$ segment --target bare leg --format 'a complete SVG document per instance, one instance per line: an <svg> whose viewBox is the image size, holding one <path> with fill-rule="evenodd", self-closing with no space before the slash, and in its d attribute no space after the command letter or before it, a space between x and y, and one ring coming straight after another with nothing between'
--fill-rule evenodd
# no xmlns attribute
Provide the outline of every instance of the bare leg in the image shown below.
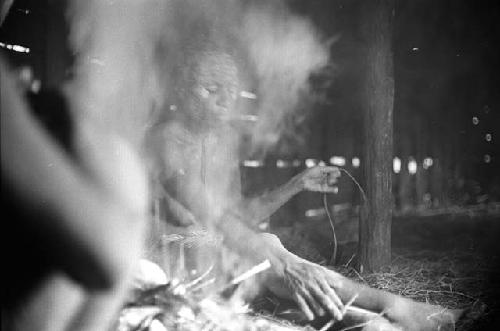
<svg viewBox="0 0 500 331"><path fill-rule="evenodd" d="M455 323L461 313L461 310L451 310L438 306L418 302L384 291L371 288L368 286L349 279L333 271L329 271L336 280L337 285L333 287L344 302L357 295L354 305L376 313L380 313L390 321L402 326L406 330L433 330L440 326Z"/></svg>

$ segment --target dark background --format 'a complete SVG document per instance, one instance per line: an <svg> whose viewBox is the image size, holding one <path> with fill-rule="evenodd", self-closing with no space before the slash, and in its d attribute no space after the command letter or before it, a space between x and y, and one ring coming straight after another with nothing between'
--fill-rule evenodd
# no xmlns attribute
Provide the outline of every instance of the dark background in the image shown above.
<svg viewBox="0 0 500 331"><path fill-rule="evenodd" d="M441 208L482 204L500 200L499 154L500 106L500 46L500 5L498 1L450 0L400 0L396 2L393 38L395 93L394 118L394 156L402 160L401 171L394 174L393 188L396 211L404 212L421 208ZM363 82L364 43L361 32L363 0L311 0L307 1L289 1L292 10L310 18L325 37L337 40L331 46L331 66L322 84L317 84L324 98L312 105L309 118L298 130L304 136L306 144L283 153L271 153L264 162L264 168L248 168L243 173L250 194L264 186L283 181L299 171L307 158L328 162L333 155L345 157L345 168L358 178L363 168L353 167L351 159L362 155L362 117L361 94ZM64 18L64 1L35 0L17 0L13 5L0 31L0 43L21 45L30 49L29 53L14 52L3 46L2 50L16 67L30 66L43 87L57 87L71 75L72 56L67 43L68 28ZM339 182L340 190L333 202L357 204L360 192L346 176ZM320 205L318 197L306 193L289 208L295 213ZM276 168L277 159L302 161L300 167ZM415 174L408 173L408 161L416 160L417 170ZM434 163L425 170L423 166L423 158L431 158Z"/></svg>
<svg viewBox="0 0 500 331"><path fill-rule="evenodd" d="M396 0L393 39L395 93L394 116L394 156L401 160L401 171L393 173L394 219L392 233L393 257L390 273L398 275L414 268L427 273L428 283L416 284L417 289L435 285L437 290L444 277L446 284L459 291L454 303L440 297L431 301L448 306L469 307L476 302L486 302L489 310L483 325L462 330L496 330L500 313L498 300L499 252L500 177L498 172L500 160L500 0ZM361 179L363 170L363 90L365 75L365 41L362 34L363 5L367 0L299 0L289 2L294 11L310 18L326 38L335 39L330 48L331 62L327 71L313 81L317 91L322 97L311 106L309 118L297 129L306 144L284 151L278 148L258 164L241 163L245 193L250 194L285 182L305 167L306 159L315 164L321 160L328 162L333 155L345 159L344 168L364 185ZM42 88L59 87L70 77L73 57L67 43L68 28L64 16L64 1L36 0L16 0L0 32L1 51L17 69L29 65ZM281 225L280 239L290 250L315 262L331 258L333 249L329 224L324 214L322 195L304 192L294 198L274 216L271 223L277 232ZM360 202L360 191L348 176L343 175L339 183L339 194L327 197L336 223L339 242L339 259L343 265L354 256L357 237L356 207ZM30 53L21 53L5 48L7 44L29 47ZM407 170L411 160L417 166L413 174ZM354 167L352 158L361 158L361 167ZM389 290L400 292L397 283L389 285ZM413 280L402 275L404 287ZM423 160L432 159L432 166L424 167ZM414 217L433 212L430 217ZM310 222L296 222L305 218ZM450 216L450 210L459 214ZM371 286L379 285L375 279ZM460 296L460 291L470 296Z"/></svg>

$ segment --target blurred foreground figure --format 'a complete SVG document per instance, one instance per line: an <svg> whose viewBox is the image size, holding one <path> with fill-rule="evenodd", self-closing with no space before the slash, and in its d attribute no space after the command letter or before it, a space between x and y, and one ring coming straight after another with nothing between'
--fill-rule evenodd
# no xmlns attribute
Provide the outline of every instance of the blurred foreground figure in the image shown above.
<svg viewBox="0 0 500 331"><path fill-rule="evenodd" d="M293 299L310 320L327 314L338 320L345 318L357 323L378 317L364 330L435 330L454 323L458 313L434 306L419 303L356 283L331 270L304 260L287 251L275 235L257 233L249 229L273 213L293 196L303 190L331 193L340 171L334 167L316 167L307 169L293 178L283 186L255 198L243 198L241 194L238 153L239 135L231 124L236 119L235 106L238 90L238 69L231 55L214 45L207 44L188 51L178 77L177 109L172 120L157 124L150 134L148 145L155 166L157 183L163 183L156 191L169 210L165 217L172 225L164 231L172 237L176 230L190 240L198 241L197 245L201 247L193 254L196 261L192 267L204 269L218 257L202 242L207 241L200 233L213 231L223 235L223 244L237 252L246 260L255 263L268 259L272 266L263 284L280 297ZM345 303L354 300L353 305L373 312L367 315L360 311L346 310Z"/></svg>
<svg viewBox="0 0 500 331"><path fill-rule="evenodd" d="M121 305L128 289L132 272L142 251L148 197L144 170L136 154L125 141L88 121L73 122L62 96L56 93L40 96L32 102L38 105L34 116L17 81L0 58L2 215L4 224L2 230L4 278L2 285L2 330L104 330L108 329Z"/></svg>

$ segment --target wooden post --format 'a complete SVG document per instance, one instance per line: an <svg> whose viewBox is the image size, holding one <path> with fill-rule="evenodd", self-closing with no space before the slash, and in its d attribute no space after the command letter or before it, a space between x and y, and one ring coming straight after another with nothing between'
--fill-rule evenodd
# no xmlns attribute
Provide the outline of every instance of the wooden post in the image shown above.
<svg viewBox="0 0 500 331"><path fill-rule="evenodd" d="M391 227L393 203L392 190L393 126L394 83L393 72L392 41L392 26L394 11L394 0L372 0L363 3L363 21L362 32L366 46L366 72L363 101L365 142L363 159L366 190L368 200L364 207L360 217L359 248L359 267L362 272L376 271L391 262Z"/></svg>

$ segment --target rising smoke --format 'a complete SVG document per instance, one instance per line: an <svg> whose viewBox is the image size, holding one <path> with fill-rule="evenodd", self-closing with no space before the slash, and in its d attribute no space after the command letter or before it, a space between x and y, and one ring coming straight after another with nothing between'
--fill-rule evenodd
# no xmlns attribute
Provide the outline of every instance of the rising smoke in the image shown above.
<svg viewBox="0 0 500 331"><path fill-rule="evenodd" d="M129 141L136 149L140 145L153 111L163 104L163 81L161 85L157 74L156 45L163 31L164 18L162 14L165 10L166 2L159 0L136 1L132 0L110 1L93 0L85 1L70 1L67 15L70 22L70 44L76 56L75 77L68 87L69 95L78 116L83 116L110 132L118 134Z"/></svg>
<svg viewBox="0 0 500 331"><path fill-rule="evenodd" d="M304 18L291 14L283 2L273 2L250 8L244 14L241 34L254 67L257 78L257 93L260 101L258 112L260 118L252 134L253 146L255 150L265 151L275 145L283 135L293 135L296 128L293 119L308 114L307 106L300 97L305 97L310 88L309 83L310 76L327 65L329 57L328 49L326 43L322 43L318 34L311 22Z"/></svg>
<svg viewBox="0 0 500 331"><path fill-rule="evenodd" d="M175 94L175 85L171 73L181 60L185 43L202 38L221 41L234 50L242 73L255 79L253 85L258 98L255 113L260 117L252 132L252 142L255 150L267 150L277 143L283 134L293 132L292 116L309 112L299 98L309 89L309 76L322 68L328 63L328 48L310 21L291 12L287 7L286 1L190 0L101 1L97 0L81 1L71 1L68 13L71 29L70 42L77 56L76 69L77 74L73 86L79 111L126 136L136 144L142 137L147 124L155 118L156 112L163 110L169 96Z"/></svg>
<svg viewBox="0 0 500 331"><path fill-rule="evenodd" d="M170 111L179 87L176 83L176 70L182 62L186 45L197 41L210 40L230 50L240 67L240 77L251 77L249 85L257 95L256 109L251 111L259 117L251 132L252 150L266 152L279 142L281 136L294 131L293 121L288 120L298 114L308 113L301 102L300 97L309 90L309 76L328 63L328 48L308 20L291 13L284 1L192 0L135 0L107 1L95 0L83 1L73 0L68 11L71 29L70 42L76 54L75 78L69 85L70 97L78 116L83 116L109 131L119 134L142 153L145 140L150 154L158 154L175 164L183 164L187 151L179 154L165 148L163 141L152 143L145 139L149 130L165 113ZM210 191L192 187L193 192L218 192L217 201L233 201L235 196L225 187L211 187ZM224 175L216 168L213 173L209 171L206 176L213 179L213 186L229 185L230 180L221 180ZM207 194L205 200L213 202L200 207L217 210L211 214L218 214L224 209ZM238 162L236 152L223 162ZM188 136L175 138L187 141ZM159 135L160 140L166 136Z"/></svg>

